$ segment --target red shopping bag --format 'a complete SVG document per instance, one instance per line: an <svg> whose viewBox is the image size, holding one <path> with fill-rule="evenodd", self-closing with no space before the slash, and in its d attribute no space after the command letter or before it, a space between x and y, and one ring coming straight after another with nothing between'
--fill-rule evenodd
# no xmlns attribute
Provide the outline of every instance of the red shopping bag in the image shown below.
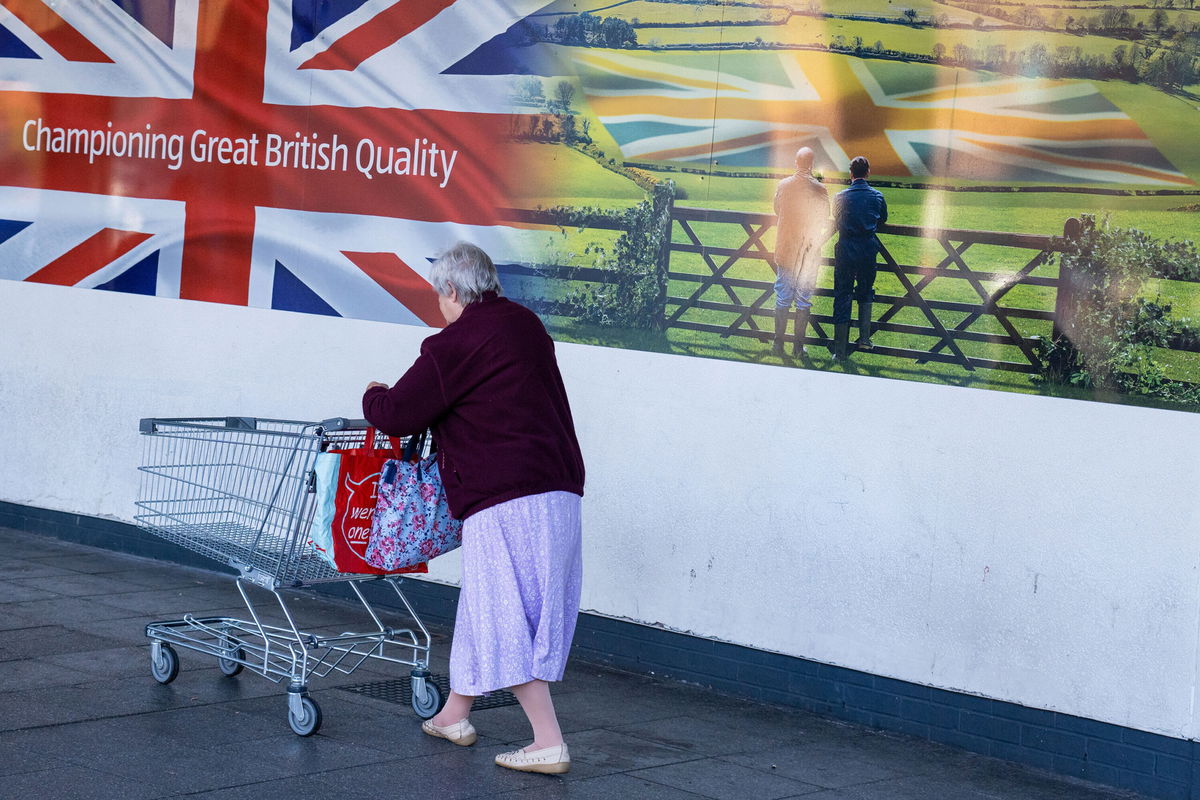
<svg viewBox="0 0 1200 800"><path fill-rule="evenodd" d="M390 450L371 446L377 433L372 429L368 431L364 448L339 451L340 461L332 533L334 562L339 572L368 574L424 573L429 570L425 563L402 569L386 570L372 566L365 560L377 498L377 488L381 470L387 460L400 457L394 446Z"/></svg>

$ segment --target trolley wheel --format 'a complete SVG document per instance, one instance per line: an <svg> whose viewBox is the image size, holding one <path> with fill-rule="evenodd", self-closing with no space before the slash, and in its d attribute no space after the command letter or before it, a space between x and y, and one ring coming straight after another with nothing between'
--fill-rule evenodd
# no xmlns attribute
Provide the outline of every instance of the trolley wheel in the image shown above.
<svg viewBox="0 0 1200 800"><path fill-rule="evenodd" d="M243 670L244 664L240 662L245 660L245 652L238 641L234 639L222 641L227 657L218 657L218 666L223 675L229 677L233 677L239 674Z"/></svg>
<svg viewBox="0 0 1200 800"><path fill-rule="evenodd" d="M159 657L155 658L151 650L151 675L158 682L165 685L171 683L178 675L180 665L179 658L175 650L168 643L162 643L159 647Z"/></svg>
<svg viewBox="0 0 1200 800"><path fill-rule="evenodd" d="M411 706L418 717L424 720L434 717L442 708L446 701L439 687L434 683L432 679L427 677L424 681L424 692L419 692L414 688L412 692Z"/></svg>
<svg viewBox="0 0 1200 800"><path fill-rule="evenodd" d="M311 697L305 695L300 698L302 713L298 718L289 707L288 723L292 731L299 736L305 737L313 735L320 727L322 720L320 708Z"/></svg>

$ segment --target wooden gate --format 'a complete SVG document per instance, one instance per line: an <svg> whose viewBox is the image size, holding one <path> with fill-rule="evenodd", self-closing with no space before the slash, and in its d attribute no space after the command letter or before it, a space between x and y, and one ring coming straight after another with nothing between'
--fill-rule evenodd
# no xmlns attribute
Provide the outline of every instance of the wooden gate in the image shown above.
<svg viewBox="0 0 1200 800"><path fill-rule="evenodd" d="M1050 335L1063 295L1058 271L1044 270L1052 254L1065 248L1065 238L986 231L927 228L891 224L880 227L880 275L893 274L901 291L890 294L878 290L874 302L884 310L874 323L874 330L908 335L904 344L875 345L872 354L930 362L954 363L969 371L982 367L1028 373L1038 371L1037 336L1020 330L1017 320L1037 320ZM772 252L763 238L776 224L775 215L676 207L671 221L681 235L673 235L668 276L672 291L667 298L667 327L768 340L774 333L758 323L773 315L773 283ZM934 263L907 263L893 255L898 237L921 241L938 247ZM1049 307L1036 308L1001 302L1018 286L1046 287L1056 294ZM1002 271L970 266L968 252L981 245L992 246L987 263L996 263L995 247L1006 249L1011 268ZM805 343L830 345L832 316L814 309ZM965 300L937 296L930 289L938 279L949 279L969 288L972 298ZM1000 358L969 354L962 345L973 342L1012 346L1012 357ZM740 229L740 243L722 246L704 242L701 232L713 233L715 228L726 228L719 238L729 239L732 229ZM764 277L747 277L744 262L756 262L753 272ZM699 256L685 268L678 253ZM896 319L909 308L917 312L917 319ZM817 288L816 296L832 296L832 289ZM744 265L740 275L730 275L740 263ZM919 337L927 346L912 342ZM831 257L822 262L831 267Z"/></svg>

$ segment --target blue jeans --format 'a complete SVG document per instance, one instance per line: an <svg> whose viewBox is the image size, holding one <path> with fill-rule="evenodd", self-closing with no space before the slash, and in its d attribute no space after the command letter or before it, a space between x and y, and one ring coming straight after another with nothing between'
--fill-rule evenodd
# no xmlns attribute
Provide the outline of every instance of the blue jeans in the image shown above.
<svg viewBox="0 0 1200 800"><path fill-rule="evenodd" d="M815 287L815 269L810 273L785 270L775 267L776 277L774 288L776 296L775 308L785 310L790 309L793 302L798 310L808 310L811 306L811 300Z"/></svg>

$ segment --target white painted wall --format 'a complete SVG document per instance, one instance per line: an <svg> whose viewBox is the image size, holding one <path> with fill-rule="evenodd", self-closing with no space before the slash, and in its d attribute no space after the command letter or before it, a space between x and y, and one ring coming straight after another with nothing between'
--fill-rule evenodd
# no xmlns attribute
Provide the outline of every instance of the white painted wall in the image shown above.
<svg viewBox="0 0 1200 800"><path fill-rule="evenodd" d="M585 609L885 675L1195 739L1200 615L1200 416L1187 414L564 344L558 351L588 465ZM371 379L394 380L414 357L425 329L0 281L0 500L130 521L140 446L135 424L141 416L236 415L308 419L359 414L360 389ZM430 574L435 580L456 581L458 561L449 555Z"/></svg>

